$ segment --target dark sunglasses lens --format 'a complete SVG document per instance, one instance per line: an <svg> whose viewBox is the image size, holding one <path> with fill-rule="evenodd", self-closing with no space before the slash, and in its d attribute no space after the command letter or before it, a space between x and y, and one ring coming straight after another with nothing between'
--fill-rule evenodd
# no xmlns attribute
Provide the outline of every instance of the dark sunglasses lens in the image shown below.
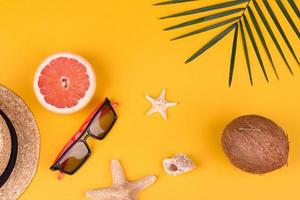
<svg viewBox="0 0 300 200"><path fill-rule="evenodd" d="M77 142L64 156L62 159L59 164L61 169L62 169L66 172L72 173L73 172L84 162L89 155L89 151L85 144L82 142Z"/></svg>
<svg viewBox="0 0 300 200"><path fill-rule="evenodd" d="M102 138L107 132L111 127L115 119L115 115L113 111L110 106L107 105L103 107L103 108L97 115L93 121L90 126L90 134L91 134L98 138Z"/></svg>

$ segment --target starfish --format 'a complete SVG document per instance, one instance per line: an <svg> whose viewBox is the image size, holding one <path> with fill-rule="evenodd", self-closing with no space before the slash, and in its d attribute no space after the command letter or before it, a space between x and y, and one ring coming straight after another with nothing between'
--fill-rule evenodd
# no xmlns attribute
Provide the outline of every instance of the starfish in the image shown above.
<svg viewBox="0 0 300 200"><path fill-rule="evenodd" d="M150 115L157 112L160 113L164 120L168 119L167 118L167 108L172 107L178 104L175 102L168 102L166 99L166 91L167 90L163 89L159 97L158 98L154 98L148 95L146 95L146 99L152 104L152 108L148 111L147 115Z"/></svg>
<svg viewBox="0 0 300 200"><path fill-rule="evenodd" d="M116 160L112 160L111 165L112 174L113 182L111 187L107 188L100 189L88 191L86 194L87 197L92 200L137 200L138 194L141 191L145 189L151 185L156 181L156 177L154 176L147 176L143 178L136 181L130 182L125 178L124 172L121 166L120 161Z"/></svg>

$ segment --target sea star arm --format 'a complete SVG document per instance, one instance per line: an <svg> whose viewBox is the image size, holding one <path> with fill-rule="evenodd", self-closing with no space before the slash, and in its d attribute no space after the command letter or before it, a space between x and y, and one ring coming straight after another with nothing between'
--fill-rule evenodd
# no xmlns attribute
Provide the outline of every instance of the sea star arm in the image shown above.
<svg viewBox="0 0 300 200"><path fill-rule="evenodd" d="M136 181L130 183L130 187L136 192L142 191L143 190L147 188L153 184L156 180L156 177L154 176L147 176L145 177L140 179Z"/></svg>
<svg viewBox="0 0 300 200"><path fill-rule="evenodd" d="M161 93L159 98L161 99L165 99L166 95L166 89L163 89Z"/></svg>
<svg viewBox="0 0 300 200"><path fill-rule="evenodd" d="M113 182L113 186L117 185L121 185L127 183L127 181L125 177L124 172L121 165L119 160L113 160L111 163L112 174Z"/></svg>
<svg viewBox="0 0 300 200"><path fill-rule="evenodd" d="M160 113L165 121L166 119L167 121L167 115L166 110L161 110Z"/></svg>
<svg viewBox="0 0 300 200"><path fill-rule="evenodd" d="M176 106L178 104L175 102L167 102L166 105L167 108L170 107Z"/></svg>
<svg viewBox="0 0 300 200"><path fill-rule="evenodd" d="M124 175L124 173L119 160L113 160L111 164L111 166L113 177L113 183L112 187L108 188L100 189L96 190L92 190L86 193L86 196L91 200L137 200L138 198L138 193L140 192L151 185L155 182L156 178L155 176L148 176L139 180L132 182L127 181Z"/></svg>
<svg viewBox="0 0 300 200"><path fill-rule="evenodd" d="M86 197L90 199L91 200L109 200L113 198L114 196L115 190L110 188L104 188L106 189L93 190L86 192Z"/></svg>
<svg viewBox="0 0 300 200"><path fill-rule="evenodd" d="M153 104L155 101L156 100L152 97L148 95L145 96L147 100Z"/></svg>
<svg viewBox="0 0 300 200"><path fill-rule="evenodd" d="M147 115L150 115L156 112L157 111L153 108L151 108L147 113Z"/></svg>

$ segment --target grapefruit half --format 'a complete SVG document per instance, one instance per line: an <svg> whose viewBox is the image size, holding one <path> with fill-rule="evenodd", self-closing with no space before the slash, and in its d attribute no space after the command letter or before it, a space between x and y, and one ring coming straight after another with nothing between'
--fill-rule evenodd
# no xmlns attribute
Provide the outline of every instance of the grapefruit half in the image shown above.
<svg viewBox="0 0 300 200"><path fill-rule="evenodd" d="M81 109L89 103L95 91L96 83L95 74L89 62L80 56L70 53L59 53L51 56L44 60L37 69L34 79L34 91L40 103L47 109L53 112L64 114L68 114L73 113Z"/></svg>

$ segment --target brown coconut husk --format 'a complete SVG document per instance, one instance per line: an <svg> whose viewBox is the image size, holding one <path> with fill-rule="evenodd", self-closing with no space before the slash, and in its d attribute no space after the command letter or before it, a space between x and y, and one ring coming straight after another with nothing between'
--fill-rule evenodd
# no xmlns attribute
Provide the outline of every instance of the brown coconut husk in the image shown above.
<svg viewBox="0 0 300 200"><path fill-rule="evenodd" d="M288 138L283 129L269 119L255 115L246 115L248 116L243 116L236 119L226 126L222 136L222 143L223 149L232 164L245 171L256 174L263 174L280 168L283 166L287 165L288 160L289 146Z"/></svg>

